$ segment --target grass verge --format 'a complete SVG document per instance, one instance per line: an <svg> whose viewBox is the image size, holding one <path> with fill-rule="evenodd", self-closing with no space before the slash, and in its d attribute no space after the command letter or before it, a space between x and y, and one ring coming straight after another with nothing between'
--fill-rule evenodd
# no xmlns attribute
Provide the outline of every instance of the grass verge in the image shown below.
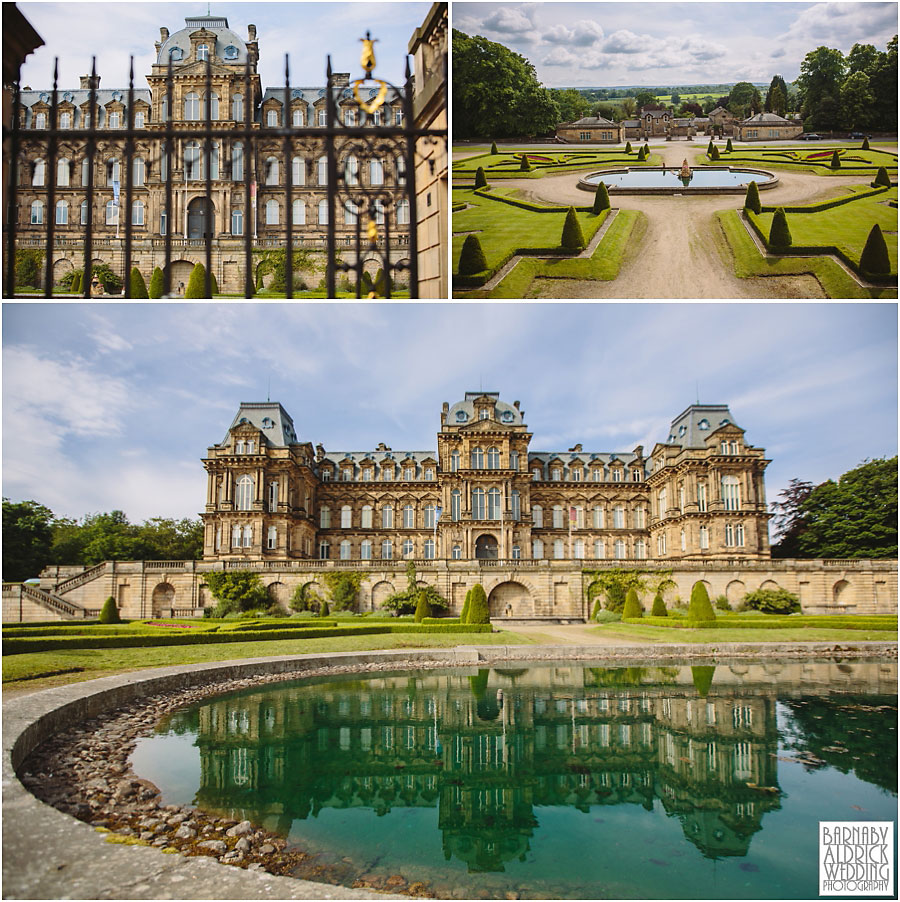
<svg viewBox="0 0 900 902"><path fill-rule="evenodd" d="M751 627L725 630L707 629L680 629L674 630L663 627L647 626L628 623L609 623L593 628L620 638L629 638L645 642L677 644L681 643L710 644L757 642L824 642L897 641L897 630L851 630L814 627L796 628L759 629Z"/></svg>

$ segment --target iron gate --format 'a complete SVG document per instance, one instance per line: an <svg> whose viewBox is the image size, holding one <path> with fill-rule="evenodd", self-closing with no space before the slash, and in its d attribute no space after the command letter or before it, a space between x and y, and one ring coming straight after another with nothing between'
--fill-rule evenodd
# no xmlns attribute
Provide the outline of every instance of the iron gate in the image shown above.
<svg viewBox="0 0 900 902"><path fill-rule="evenodd" d="M24 129L19 80L14 85L12 128L4 128L4 145L9 141L9 170L6 248L6 297L16 297L15 270L16 250L26 243L45 248L43 295L53 297L53 251L62 244L83 243L84 273L90 274L97 246L114 247L123 252L123 297L130 298L135 235L133 220L135 141L156 147L166 159L165 177L158 176L164 191L164 234L142 239L163 250L163 296L173 296L173 247L200 247L205 249L205 298L213 295L213 244L223 241L212 234L213 178L215 142L238 142L242 148L242 180L228 179L230 185L243 181L243 290L248 298L256 292L253 257L266 248L284 249L284 280L287 299L294 296L294 251L305 247L325 254L325 291L335 298L339 272L353 277L357 297L365 296L364 253L379 260L385 276L380 297L391 297L391 286L404 276L408 279L410 297L418 297L416 163L417 145L447 141L447 130L415 126L412 71L407 56L404 89L371 76L375 65L372 40L367 32L362 59L365 76L346 85L336 84L329 54L327 61L324 122L289 125L292 93L289 60L286 54L281 123L272 128L262 121L262 92L256 105L252 100L250 58L244 66L244 123L225 127L212 112L212 64L206 58L204 116L190 128L173 116L175 73L170 54L164 79L167 101L164 121L151 121L144 129L135 127L134 60L130 61L126 128L98 128L96 57L92 60L86 128L59 128L58 57L55 61L47 129ZM325 189L327 202L326 231L324 241L295 226L292 161L298 148L321 147L326 167ZM87 203L82 236L62 238L56 233L58 162L61 142L82 144L87 176L81 187ZM124 239L95 236L95 165L101 145L121 146L125 166L120 200L115 186L116 223L124 207ZM207 211L184 221L183 235L178 239L173 214L173 174L180 160L187 171L182 142L201 142ZM25 168L22 151L39 148L45 160L47 215L41 239L21 234L19 200ZM269 183L260 145L280 140L284 206L284 234L257 240L260 212L256 203L258 189ZM360 177L360 162L395 160L391 178L377 184ZM378 115L390 98L402 104L402 122L382 122ZM352 101L358 113L342 119L339 104ZM446 110L447 62L444 54L442 94ZM84 277L81 296L91 298L90 278ZM337 231L338 215L353 228ZM353 263L341 259L349 252Z"/></svg>

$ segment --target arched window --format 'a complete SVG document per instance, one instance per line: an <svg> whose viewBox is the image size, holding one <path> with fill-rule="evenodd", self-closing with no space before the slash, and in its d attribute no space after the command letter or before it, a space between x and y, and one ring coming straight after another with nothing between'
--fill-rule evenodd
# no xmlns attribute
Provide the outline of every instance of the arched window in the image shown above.
<svg viewBox="0 0 900 902"><path fill-rule="evenodd" d="M72 126L72 113L68 112L63 112L60 114L59 125L60 129L70 129Z"/></svg>
<svg viewBox="0 0 900 902"><path fill-rule="evenodd" d="M121 113L118 111L110 111L108 115L108 120L107 127L111 129L117 129L121 127Z"/></svg>
<svg viewBox="0 0 900 902"><path fill-rule="evenodd" d="M667 498L667 490L664 488L659 490L657 494L658 510L658 515L660 518L664 518L668 509Z"/></svg>
<svg viewBox="0 0 900 902"><path fill-rule="evenodd" d="M385 209L383 200L379 198L376 198L373 205L374 209L374 220L376 224L383 225L385 221L384 217L385 215Z"/></svg>
<svg viewBox="0 0 900 902"><path fill-rule="evenodd" d="M242 528L238 525L234 525L232 529L232 547L239 547L241 543Z"/></svg>
<svg viewBox="0 0 900 902"><path fill-rule="evenodd" d="M243 145L240 143L235 143L232 147L232 180L238 181L244 179L243 156Z"/></svg>
<svg viewBox="0 0 900 902"><path fill-rule="evenodd" d="M341 507L341 529L349 529L352 525L352 509L348 504Z"/></svg>
<svg viewBox="0 0 900 902"><path fill-rule="evenodd" d="M322 156L317 159L316 167L317 169L317 183L321 186L327 185L327 175L328 171L327 162L327 157Z"/></svg>
<svg viewBox="0 0 900 902"><path fill-rule="evenodd" d="M414 527L414 507L410 504L406 504L403 509L403 528L409 529Z"/></svg>
<svg viewBox="0 0 900 902"><path fill-rule="evenodd" d="M322 506L320 509L320 528L330 528L331 524L331 514L329 506Z"/></svg>
<svg viewBox="0 0 900 902"><path fill-rule="evenodd" d="M737 476L724 476L721 481L722 489L722 498L725 510L731 511L735 511L739 510L741 505L740 492L740 482Z"/></svg>
<svg viewBox="0 0 900 902"><path fill-rule="evenodd" d="M615 555L615 559L621 560L626 558L626 546L624 540L620 539L615 541L614 549Z"/></svg>
<svg viewBox="0 0 900 902"><path fill-rule="evenodd" d="M395 169L398 186L406 185L406 160L402 157L397 157L395 161Z"/></svg>
<svg viewBox="0 0 900 902"><path fill-rule="evenodd" d="M231 118L239 122L243 120L244 118L243 98L242 94L238 93L233 95L231 105Z"/></svg>
<svg viewBox="0 0 900 902"><path fill-rule="evenodd" d="M323 225L328 225L328 203L326 199L322 199L318 205L318 224Z"/></svg>
<svg viewBox="0 0 900 902"><path fill-rule="evenodd" d="M680 531L680 543L681 551L686 551L687 547L686 533L683 527ZM727 540L727 535L726 538L726 545L730 544Z"/></svg>
<svg viewBox="0 0 900 902"><path fill-rule="evenodd" d="M278 112L274 109L268 109L266 116L266 123L267 127L274 128L278 126Z"/></svg>
<svg viewBox="0 0 900 902"><path fill-rule="evenodd" d="M459 470L460 462L460 452L457 450L453 450L450 455L450 472L456 472Z"/></svg>
<svg viewBox="0 0 900 902"><path fill-rule="evenodd" d="M541 505L532 505L532 526L538 528L543 528L543 511Z"/></svg>
<svg viewBox="0 0 900 902"><path fill-rule="evenodd" d="M219 95L213 92L208 95L209 107L210 112L209 113L211 120L216 121L219 119Z"/></svg>
<svg viewBox="0 0 900 902"><path fill-rule="evenodd" d="M295 199L292 203L292 222L296 225L306 223L306 202L300 199Z"/></svg>
<svg viewBox="0 0 900 902"><path fill-rule="evenodd" d="M539 539L532 539L532 558L536 560L544 559L544 550L543 541Z"/></svg>
<svg viewBox="0 0 900 902"><path fill-rule="evenodd" d="M45 129L47 120L46 113L40 112L35 114L33 124L33 128L38 129Z"/></svg>
<svg viewBox="0 0 900 902"><path fill-rule="evenodd" d="M168 95L163 95L161 102L161 121L166 122L169 117L169 99Z"/></svg>
<svg viewBox="0 0 900 902"><path fill-rule="evenodd" d="M373 526L373 509L371 505L366 505L362 507L361 516L361 528L366 529L371 529Z"/></svg>
<svg viewBox="0 0 900 902"><path fill-rule="evenodd" d="M633 513L634 527L638 529L645 528L644 508L639 506L635 508Z"/></svg>
<svg viewBox="0 0 900 902"><path fill-rule="evenodd" d="M435 505L430 503L425 505L423 510L424 524L423 522L424 528L433 529L435 525Z"/></svg>
<svg viewBox="0 0 900 902"><path fill-rule="evenodd" d="M87 224L88 214L88 203L86 199L81 203L80 224L84 225Z"/></svg>
<svg viewBox="0 0 900 902"><path fill-rule="evenodd" d="M393 528L393 505L387 504L382 507L382 528L387 528L385 529Z"/></svg>
<svg viewBox="0 0 900 902"><path fill-rule="evenodd" d="M56 216L55 218L56 224L63 225L68 224L68 203L64 200L59 200L56 205Z"/></svg>
<svg viewBox="0 0 900 902"><path fill-rule="evenodd" d="M513 560L521 560L521 547L518 545L513 545L512 550L512 556Z"/></svg>
<svg viewBox="0 0 900 902"><path fill-rule="evenodd" d="M414 544L412 540L407 538L403 541L402 546L402 556L404 559L408 559L412 557L414 552Z"/></svg>
<svg viewBox="0 0 900 902"><path fill-rule="evenodd" d="M613 528L618 529L623 529L625 526L624 506L620 505L616 505L613 510Z"/></svg>
<svg viewBox="0 0 900 902"><path fill-rule="evenodd" d="M515 450L511 450L509 454L509 465L510 469L517 471L519 466L519 452Z"/></svg>
<svg viewBox="0 0 900 902"><path fill-rule="evenodd" d="M81 172L82 176L82 186L86 186L88 185L90 170L90 162L88 158L84 158L82 162Z"/></svg>
<svg viewBox="0 0 900 902"><path fill-rule="evenodd" d="M244 526L243 531L243 547L251 547L253 539L253 531L252 526Z"/></svg>
<svg viewBox="0 0 900 902"><path fill-rule="evenodd" d="M453 545L451 553L451 558L454 560L460 560L462 555L461 554L461 547L458 545Z"/></svg>
<svg viewBox="0 0 900 902"><path fill-rule="evenodd" d="M231 219L231 234L237 236L243 235L243 211L240 209L233 209Z"/></svg>
<svg viewBox="0 0 900 902"><path fill-rule="evenodd" d="M354 108L349 108L345 110L345 125L350 127L355 126L357 121L356 116L356 112Z"/></svg>
<svg viewBox="0 0 900 902"><path fill-rule="evenodd" d="M388 560L392 559L392 540L384 540L381 544L381 558L384 560Z"/></svg>
<svg viewBox="0 0 900 902"><path fill-rule="evenodd" d="M70 182L70 160L63 158L57 161L57 176L56 183L58 187L68 187Z"/></svg>
<svg viewBox="0 0 900 902"><path fill-rule="evenodd" d="M295 185L301 186L306 184L306 171L305 162L303 158L299 156L292 157L292 184Z"/></svg>
<svg viewBox="0 0 900 902"><path fill-rule="evenodd" d="M430 538L425 540L423 550L425 559L434 559L435 555L435 545L434 540Z"/></svg>
<svg viewBox="0 0 900 902"><path fill-rule="evenodd" d="M145 182L146 165L144 159L141 157L137 157L133 159L133 186L143 186Z"/></svg>
<svg viewBox="0 0 900 902"><path fill-rule="evenodd" d="M253 478L249 475L245 474L236 481L235 500L236 509L240 511L248 511L252 509L253 493Z"/></svg>
<svg viewBox="0 0 900 902"><path fill-rule="evenodd" d="M279 225L279 207L278 203L275 199L271 199L266 202L265 211L266 209L266 224L271 225Z"/></svg>
<svg viewBox="0 0 900 902"><path fill-rule="evenodd" d="M490 447L487 452L487 469L500 469L500 450L496 447Z"/></svg>
<svg viewBox="0 0 900 902"><path fill-rule="evenodd" d="M359 160L353 155L349 155L346 159L344 169L345 184L354 186L359 184Z"/></svg>
<svg viewBox="0 0 900 902"><path fill-rule="evenodd" d="M471 498L472 519L481 520L485 519L485 492L482 488L477 488L472 491Z"/></svg>
<svg viewBox="0 0 900 902"><path fill-rule="evenodd" d="M372 540L366 539L361 543L360 550L360 555L362 560L372 560Z"/></svg>
<svg viewBox="0 0 900 902"><path fill-rule="evenodd" d="M265 160L266 185L279 185L279 160L275 157L270 157Z"/></svg>
<svg viewBox="0 0 900 902"><path fill-rule="evenodd" d="M501 519L501 494L499 488L491 488L487 493L487 519L496 520Z"/></svg>
<svg viewBox="0 0 900 902"><path fill-rule="evenodd" d="M344 203L344 225L356 225L357 223L359 210L358 206L353 200L347 199Z"/></svg>
<svg viewBox="0 0 900 902"><path fill-rule="evenodd" d="M602 539L598 539L594 541L594 559L604 559L606 555L605 548L605 543Z"/></svg>
<svg viewBox="0 0 900 902"><path fill-rule="evenodd" d="M521 513L520 494L519 490L515 489L511 491L510 496L511 516L514 521L518 521L521 517Z"/></svg>
<svg viewBox="0 0 900 902"><path fill-rule="evenodd" d="M134 119L134 128L145 128L145 115L144 111L136 111Z"/></svg>
<svg viewBox="0 0 900 902"><path fill-rule="evenodd" d="M330 553L330 547L328 541L321 541L319 545L319 558L323 560L328 560Z"/></svg>
<svg viewBox="0 0 900 902"><path fill-rule="evenodd" d="M297 108L292 111L292 126L297 127L303 127L304 123L304 118L303 109Z"/></svg>
<svg viewBox="0 0 900 902"><path fill-rule="evenodd" d="M344 540L340 542L339 550L340 560L349 560L351 556L351 544L349 540Z"/></svg>
<svg viewBox="0 0 900 902"><path fill-rule="evenodd" d="M277 526L271 526L268 528L267 539L267 548L271 550L275 549L277 546Z"/></svg>
<svg viewBox="0 0 900 902"><path fill-rule="evenodd" d="M196 121L200 119L200 96L195 92L188 92L184 98L184 119L188 121Z"/></svg>
<svg viewBox="0 0 900 902"><path fill-rule="evenodd" d="M118 207L112 199L106 205L106 224L115 224L118 220Z"/></svg>
<svg viewBox="0 0 900 902"><path fill-rule="evenodd" d="M474 447L471 452L471 467L474 469L484 469L484 454L483 449L479 447Z"/></svg>
<svg viewBox="0 0 900 902"><path fill-rule="evenodd" d="M138 199L133 202L132 209L132 225L144 225L144 215L145 207L143 201Z"/></svg>
<svg viewBox="0 0 900 902"><path fill-rule="evenodd" d="M451 491L451 521L455 522L460 520L461 512L461 492L458 488Z"/></svg>
<svg viewBox="0 0 900 902"><path fill-rule="evenodd" d="M198 143L193 140L185 144L184 151L184 177L186 181L201 180L200 152L200 147Z"/></svg>
<svg viewBox="0 0 900 902"><path fill-rule="evenodd" d="M39 159L34 162L32 181L32 185L36 187L42 187L45 183L45 173L46 169L45 160Z"/></svg>
<svg viewBox="0 0 900 902"><path fill-rule="evenodd" d="M561 505L554 505L552 509L552 527L555 529L559 529L563 528L563 510Z"/></svg>

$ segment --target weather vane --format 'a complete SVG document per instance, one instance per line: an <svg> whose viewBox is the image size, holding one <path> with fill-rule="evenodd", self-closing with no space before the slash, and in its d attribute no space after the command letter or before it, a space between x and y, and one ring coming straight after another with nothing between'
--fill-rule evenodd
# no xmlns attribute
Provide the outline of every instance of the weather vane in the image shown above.
<svg viewBox="0 0 900 902"><path fill-rule="evenodd" d="M376 61L373 46L377 39L372 39L368 30L365 38L361 39L363 46L360 62L365 72L365 77L352 82L353 93L357 103L366 113L371 115L383 105L387 95L388 83L379 79L372 79L371 75L376 65ZM364 102L359 93L359 87L363 85L368 81L372 81L380 86L377 94L374 99L369 102Z"/></svg>

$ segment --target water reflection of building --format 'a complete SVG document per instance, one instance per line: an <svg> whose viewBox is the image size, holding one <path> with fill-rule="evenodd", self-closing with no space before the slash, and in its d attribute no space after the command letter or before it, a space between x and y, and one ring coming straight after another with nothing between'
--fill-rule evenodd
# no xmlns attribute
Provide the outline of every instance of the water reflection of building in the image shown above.
<svg viewBox="0 0 900 902"><path fill-rule="evenodd" d="M463 859L472 871L495 871L528 853L540 806L571 806L587 813L592 806L628 804L651 810L657 799L669 816L678 817L686 837L708 857L744 855L766 812L780 806L774 755L777 747L774 692L752 695L729 689L703 697L691 686L587 686L576 690L513 684L513 680L482 671L476 676L430 676L420 679L392 678L369 681L362 693L358 683L298 687L271 694L239 694L205 705L198 714L202 778L197 803L206 808L234 811L286 833L291 821L317 814L323 808L366 807L381 815L396 807L437 807L445 857Z"/></svg>

